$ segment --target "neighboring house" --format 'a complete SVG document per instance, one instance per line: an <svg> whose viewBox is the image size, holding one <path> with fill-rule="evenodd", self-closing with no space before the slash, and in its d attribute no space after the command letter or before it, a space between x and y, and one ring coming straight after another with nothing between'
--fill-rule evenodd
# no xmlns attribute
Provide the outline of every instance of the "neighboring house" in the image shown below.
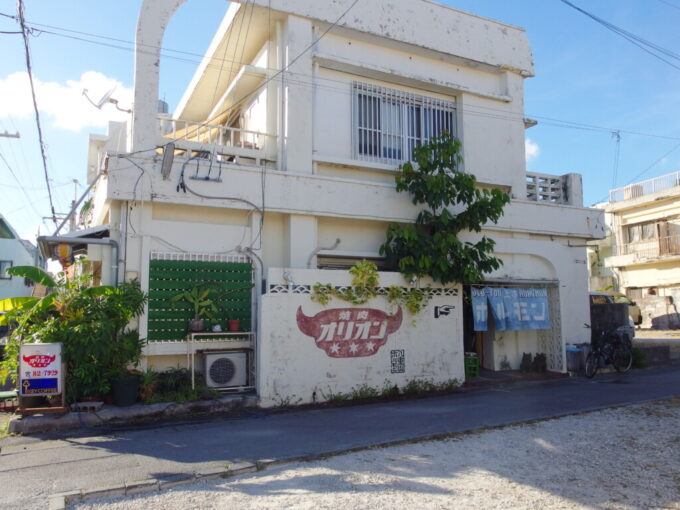
<svg viewBox="0 0 680 510"><path fill-rule="evenodd" d="M606 259L613 254L613 247L615 243L614 234L611 227L611 214L604 213L605 231L605 237L588 242L587 253L588 257L589 287L589 291L602 291L614 289L618 289L618 283L617 278L613 270L605 264ZM604 210L609 203L602 203L592 206L595 208Z"/></svg>
<svg viewBox="0 0 680 510"><path fill-rule="evenodd" d="M263 405L318 401L360 386L404 385L412 379L440 382L464 378L464 352L475 351L488 370L518 369L523 353L546 353L549 371L566 372L565 344L588 341L589 313L585 242L603 236L602 212L583 208L579 176L528 175L525 170L524 129L533 122L524 118L524 79L534 75L532 56L524 30L423 0L362 0L339 21L351 2L261 0L233 3L174 114L158 114L159 53L165 27L182 1L146 0L141 8L136 37L134 105L129 125L111 124L108 136L90 137L88 180L96 183L91 218L118 252L106 264L123 279L138 278L150 295L148 311L140 320L141 333L149 339L145 362L158 369L188 364L219 378L221 371L246 370L232 386L256 388ZM324 307L310 300L310 288L317 282L347 285L350 281L346 268L365 257L388 269L378 251L390 222L413 222L418 211L407 195L395 192L394 175L397 166L410 158L414 146L446 130L463 140L464 170L475 174L480 185L505 190L513 197L500 222L483 230L496 241L496 253L505 263L480 286L432 286L433 301L414 323L405 311L391 310L383 296L359 308L337 300ZM186 314L169 306L170 297L205 280L220 281L234 290L226 314L241 319L243 333L186 339ZM398 273L382 272L381 285L410 286ZM504 307L500 298L509 300L507 324L491 317ZM525 318L541 329L518 329ZM252 280L253 291L237 291Z"/></svg>
<svg viewBox="0 0 680 510"><path fill-rule="evenodd" d="M42 267L44 266L43 260L39 253L37 248L27 240L22 240L4 217L0 213L0 299L12 297L31 296L33 289L33 285L31 281L23 278L7 275L6 270L11 267L28 265Z"/></svg>
<svg viewBox="0 0 680 510"><path fill-rule="evenodd" d="M675 304L680 297L680 174L676 172L610 191L610 198L605 210L612 217L611 226L613 235L612 254L605 259L605 265L614 272L620 291L642 306L643 327L674 328L680 327Z"/></svg>

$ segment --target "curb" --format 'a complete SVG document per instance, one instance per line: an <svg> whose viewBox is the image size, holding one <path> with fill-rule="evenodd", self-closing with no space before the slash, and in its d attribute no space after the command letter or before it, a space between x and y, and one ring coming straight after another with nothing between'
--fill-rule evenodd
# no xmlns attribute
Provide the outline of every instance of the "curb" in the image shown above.
<svg viewBox="0 0 680 510"><path fill-rule="evenodd" d="M184 416L188 417L197 414L203 414L207 416L214 416L237 409L253 408L257 406L257 397L250 395L227 395L218 399L212 400L189 402L181 404L173 403L162 403L146 405L140 404L123 408L107 407L95 412L79 412L75 411L59 416L48 415L16 417L10 420L7 431L11 434L32 434L91 428L132 424L140 420L151 419L166 419L175 420Z"/></svg>
<svg viewBox="0 0 680 510"><path fill-rule="evenodd" d="M109 496L128 496L138 494L155 492L197 482L214 480L222 478L227 478L243 474L252 473L263 469L270 463L266 462L241 462L225 469L221 468L192 474L184 473L173 475L163 480L153 479L132 482L128 482L124 484L108 486L87 490L78 490L54 494L49 497L49 510L64 510L71 504Z"/></svg>

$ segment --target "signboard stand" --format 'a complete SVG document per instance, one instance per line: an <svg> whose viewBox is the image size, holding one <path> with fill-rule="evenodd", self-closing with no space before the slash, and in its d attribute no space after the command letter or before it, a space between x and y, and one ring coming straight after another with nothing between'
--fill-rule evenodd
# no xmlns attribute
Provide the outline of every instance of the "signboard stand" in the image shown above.
<svg viewBox="0 0 680 510"><path fill-rule="evenodd" d="M19 357L19 391L18 395L19 405L17 412L23 415L53 413L66 413L68 410L65 404L65 395L63 382L65 367L62 361L62 344L57 342L52 344L25 344L21 347ZM30 397L41 397L39 396L59 397L59 406L25 408L25 398Z"/></svg>

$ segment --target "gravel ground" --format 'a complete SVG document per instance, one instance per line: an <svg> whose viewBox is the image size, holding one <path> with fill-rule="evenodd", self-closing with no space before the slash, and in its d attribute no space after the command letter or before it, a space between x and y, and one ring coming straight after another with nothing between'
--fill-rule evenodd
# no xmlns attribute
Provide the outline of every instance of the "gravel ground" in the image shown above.
<svg viewBox="0 0 680 510"><path fill-rule="evenodd" d="M458 436L454 438L365 451L307 463L296 463L226 480L180 487L161 493L92 501L76 506L78 510L161 509L333 509L466 509L680 509L680 398L638 405Z"/></svg>

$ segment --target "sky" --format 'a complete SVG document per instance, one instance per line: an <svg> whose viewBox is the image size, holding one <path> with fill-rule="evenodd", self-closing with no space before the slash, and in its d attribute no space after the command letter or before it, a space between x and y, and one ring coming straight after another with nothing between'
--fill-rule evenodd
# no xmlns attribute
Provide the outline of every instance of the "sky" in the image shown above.
<svg viewBox="0 0 680 510"><path fill-rule="evenodd" d="M610 189L680 170L680 70L661 61L559 0L444 0L446 5L526 29L536 65L536 76L525 81L525 114L539 123L526 132L527 167L529 171L558 175L580 172L583 176L585 206L606 200ZM68 213L71 201L85 190L88 134L105 133L108 120L123 120L128 115L109 104L98 111L82 93L96 102L109 90L124 110L130 107L133 69L132 44L140 0L25 0L25 18L34 30L29 38L30 56L46 150L48 171L56 212ZM0 137L0 210L22 237L33 240L37 234L46 235L54 232L50 209L30 92L22 35L0 33L0 133L20 133L20 138ZM160 96L174 109L229 5L226 0L190 0L181 7L168 26L163 44L167 56L161 60ZM680 53L680 0L571 0L574 4L608 22L672 52ZM0 32L19 31L17 21L1 15L16 16L16 0L0 0ZM675 66L680 67L680 60L665 56Z"/></svg>

